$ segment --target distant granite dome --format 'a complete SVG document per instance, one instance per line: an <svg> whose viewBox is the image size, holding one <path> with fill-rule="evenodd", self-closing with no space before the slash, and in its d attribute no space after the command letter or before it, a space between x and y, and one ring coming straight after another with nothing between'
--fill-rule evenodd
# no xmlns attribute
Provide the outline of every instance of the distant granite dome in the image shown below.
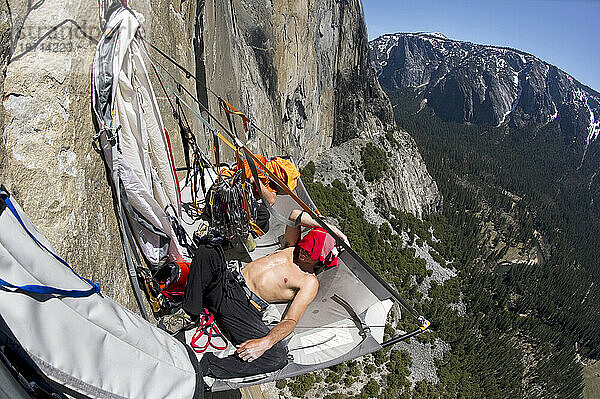
<svg viewBox="0 0 600 399"><path fill-rule="evenodd" d="M465 122L498 126L507 124L511 127L520 127L531 122L540 127L557 119L564 136L565 143L582 154L582 160L595 145L600 129L600 94L579 82L560 69L543 61L532 55L515 49L482 45L448 39L437 33L399 33L384 35L370 42L371 59L375 67L381 84L388 91L411 88L415 90L440 118L448 121Z"/></svg>

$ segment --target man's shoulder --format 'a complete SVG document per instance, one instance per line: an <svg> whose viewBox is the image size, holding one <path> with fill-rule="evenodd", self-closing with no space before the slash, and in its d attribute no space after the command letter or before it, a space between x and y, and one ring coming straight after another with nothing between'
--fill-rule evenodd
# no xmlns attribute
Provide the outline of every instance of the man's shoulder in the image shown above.
<svg viewBox="0 0 600 399"><path fill-rule="evenodd" d="M274 255L278 255L283 256L284 254L288 256L290 256L290 254L293 254L294 248L295 247L285 247L276 250L270 254L271 256ZM270 255L265 255L268 256Z"/></svg>
<svg viewBox="0 0 600 399"><path fill-rule="evenodd" d="M259 258L254 260L253 262L265 260L277 261L280 260L286 260L293 259L293 251L289 251L289 248L282 248L284 249L279 249L269 254L267 254Z"/></svg>
<svg viewBox="0 0 600 399"><path fill-rule="evenodd" d="M317 278L314 274L306 273L305 273L302 278L300 284L300 288L303 289L318 291L319 282Z"/></svg>

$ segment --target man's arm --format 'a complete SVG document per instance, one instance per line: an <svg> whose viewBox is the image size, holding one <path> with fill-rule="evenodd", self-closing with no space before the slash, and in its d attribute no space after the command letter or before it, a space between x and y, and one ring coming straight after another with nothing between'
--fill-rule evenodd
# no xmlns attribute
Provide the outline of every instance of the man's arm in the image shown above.
<svg viewBox="0 0 600 399"><path fill-rule="evenodd" d="M295 209L290 212L289 219L290 221L295 222L301 214L300 224L296 227L286 226L284 242L284 247L288 247L296 245L300 238L301 231L301 227L315 228L320 226L318 222L312 218L309 214L298 209ZM348 243L347 237L336 227L332 225L327 224L337 236L347 243Z"/></svg>
<svg viewBox="0 0 600 399"><path fill-rule="evenodd" d="M297 293L289 307L285 317L263 338L248 340L238 346L236 352L243 360L251 362L255 360L259 357L266 351L289 335L294 329L308 306L315 299L318 289L318 279L313 275L305 275Z"/></svg>
<svg viewBox="0 0 600 399"><path fill-rule="evenodd" d="M259 188L263 197L269 204L269 205L273 206L276 200L276 193L268 189L259 178ZM252 184L254 182L254 178L250 176L249 180Z"/></svg>

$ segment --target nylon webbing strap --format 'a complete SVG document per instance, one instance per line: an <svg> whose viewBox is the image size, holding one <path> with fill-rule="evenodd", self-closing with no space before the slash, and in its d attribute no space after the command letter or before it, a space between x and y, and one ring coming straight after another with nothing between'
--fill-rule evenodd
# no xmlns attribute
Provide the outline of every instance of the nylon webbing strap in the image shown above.
<svg viewBox="0 0 600 399"><path fill-rule="evenodd" d="M171 170L173 174L173 179L175 180L177 191L178 208L181 209L181 202L182 204L181 195L181 191L179 181L177 174L171 146L170 137L165 127L163 131L164 133L164 137L166 141L171 166Z"/></svg>
<svg viewBox="0 0 600 399"><path fill-rule="evenodd" d="M59 296L72 297L76 298L85 297L92 295L98 291L95 286L87 290L74 290L62 289L49 286L41 285L16 285L8 282L0 278L0 286L37 294L57 295Z"/></svg>
<svg viewBox="0 0 600 399"><path fill-rule="evenodd" d="M217 171L218 171L220 163L220 158L219 143L218 139L217 134L216 132L213 132L213 139L214 143L213 144L213 148L215 160L215 166Z"/></svg>
<svg viewBox="0 0 600 399"><path fill-rule="evenodd" d="M242 194L243 204L246 215L246 217L250 227L260 236L262 236L265 234L252 219L250 212L250 206L247 195L252 195L247 193L246 184L246 176L242 161L238 150L235 151L236 156L236 160L238 168L241 172L242 190Z"/></svg>
<svg viewBox="0 0 600 399"><path fill-rule="evenodd" d="M184 126L182 119L183 110L182 109L181 104L178 98L176 98L177 109L174 113L174 116L178 123L183 149L185 163L188 170L186 177L185 185L187 185L191 173L189 173L190 167L190 138L191 132L187 126ZM162 88L164 89L166 95L166 89Z"/></svg>
<svg viewBox="0 0 600 399"><path fill-rule="evenodd" d="M132 248L135 244L128 226L124 208L121 202L121 198L119 194L118 201L118 206L120 214L120 227L123 238L122 242L125 253L125 258L128 270L128 273L138 307L142 316L145 320L149 320L149 318L144 305L141 290L139 285L138 276L135 265L132 258L131 252ZM120 180L115 183L120 186Z"/></svg>
<svg viewBox="0 0 600 399"><path fill-rule="evenodd" d="M230 104L225 100L219 97L220 105L221 103L221 108L228 114L240 116L243 122L244 128L244 129L247 133L248 130L248 123L251 122L250 120L245 114L238 110Z"/></svg>
<svg viewBox="0 0 600 399"><path fill-rule="evenodd" d="M83 297L92 295L92 294L101 292L100 285L82 277L64 260L40 242L30 231L25 225L23 221L10 199L7 192L4 189L1 194L1 198L6 207L10 210L24 230L35 243L54 257L54 258L67 267L81 280L86 282L91 285L91 288L87 290L68 290L40 285L25 285L21 286L12 284L4 280L0 279L0 286L18 289L29 292L44 294L53 294L74 297Z"/></svg>
<svg viewBox="0 0 600 399"><path fill-rule="evenodd" d="M359 335L361 336L363 340L367 338L367 334L365 330L365 325L361 319L358 316L350 304L345 300L341 297L336 294L330 297L332 300L340 305L348 312L352 319L355 325L359 331Z"/></svg>
<svg viewBox="0 0 600 399"><path fill-rule="evenodd" d="M129 258L128 268L130 280L134 290L134 295L141 313L144 319L149 320L143 301L141 291L139 284L138 274L132 259L131 258L131 251L135 257L137 264L141 266L141 261L135 246L135 241L132 235L131 230L126 218L124 209L121 207L121 218L128 241L128 243L123 243Z"/></svg>
<svg viewBox="0 0 600 399"><path fill-rule="evenodd" d="M228 123L229 129L229 131L234 135L232 136L237 137L237 133L233 122L231 116L232 113L227 109L227 105L225 105L225 101L223 99L219 99L219 102L221 109L225 111L225 115ZM247 129L247 125L244 125L244 128Z"/></svg>
<svg viewBox="0 0 600 399"><path fill-rule="evenodd" d="M5 185L0 185L0 197L1 199L8 198L9 195L8 192L4 186ZM0 201L0 217L6 208L6 204L4 201Z"/></svg>

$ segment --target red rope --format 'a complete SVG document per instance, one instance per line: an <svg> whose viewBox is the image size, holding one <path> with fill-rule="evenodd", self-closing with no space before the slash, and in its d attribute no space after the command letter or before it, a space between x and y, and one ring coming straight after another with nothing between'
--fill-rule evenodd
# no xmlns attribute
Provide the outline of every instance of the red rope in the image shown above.
<svg viewBox="0 0 600 399"><path fill-rule="evenodd" d="M171 144L168 132L167 131L165 127L164 131L168 147L171 165L174 176L176 182L178 195L180 203L182 202L181 196L181 192L180 188L179 181L176 171L174 160L172 152Z"/></svg>

